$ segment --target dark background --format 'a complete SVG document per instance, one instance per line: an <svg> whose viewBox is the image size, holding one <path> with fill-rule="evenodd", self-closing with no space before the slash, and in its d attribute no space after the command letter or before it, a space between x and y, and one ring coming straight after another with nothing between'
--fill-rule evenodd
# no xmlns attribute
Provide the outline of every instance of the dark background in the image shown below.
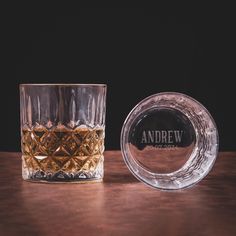
<svg viewBox="0 0 236 236"><path fill-rule="evenodd" d="M104 83L108 84L106 132L106 149L120 149L119 142L121 127L130 110L142 99L152 94L164 91L175 91L188 94L203 104L213 116L218 127L220 139L220 150L236 150L235 140L236 126L235 104L236 98L233 82L234 78L235 56L232 50L234 44L233 37L235 29L235 20L227 12L223 14L208 12L204 14L191 12L187 15L175 14L158 15L155 9L109 8L77 9L78 14L74 16L54 14L50 11L28 11L25 7L7 11L2 22L1 36L2 40L2 58L0 96L0 117L1 131L0 150L11 151L20 151L19 98L18 87L20 83Z"/></svg>

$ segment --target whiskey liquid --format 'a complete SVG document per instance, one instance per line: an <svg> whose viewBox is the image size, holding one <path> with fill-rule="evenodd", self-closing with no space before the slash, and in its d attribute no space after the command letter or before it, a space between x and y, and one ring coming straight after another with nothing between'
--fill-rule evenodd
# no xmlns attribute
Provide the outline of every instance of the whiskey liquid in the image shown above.
<svg viewBox="0 0 236 236"><path fill-rule="evenodd" d="M84 128L79 128L72 130L68 129L63 126L54 128L49 130L42 126L30 130L28 129L22 129L22 160L23 178L29 180L63 181L89 181L87 180L95 181L103 178L103 162L104 140L104 130L101 128L94 129Z"/></svg>

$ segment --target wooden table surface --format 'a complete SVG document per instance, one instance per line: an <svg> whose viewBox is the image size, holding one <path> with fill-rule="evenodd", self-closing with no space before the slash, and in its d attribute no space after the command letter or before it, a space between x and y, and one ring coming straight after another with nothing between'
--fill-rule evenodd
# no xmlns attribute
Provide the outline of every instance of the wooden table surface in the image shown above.
<svg viewBox="0 0 236 236"><path fill-rule="evenodd" d="M153 189L136 180L128 170L123 161L120 151L105 151L105 177L103 183L85 184L52 184L32 183L23 181L21 177L21 164L20 153L14 153L0 152L0 236L17 235L64 235L84 235L88 236L99 235L142 235L146 236L153 235L184 235L188 236L199 235L218 235L223 236L236 235L236 152L226 152L220 153L215 165L207 177L190 189L169 192Z"/></svg>

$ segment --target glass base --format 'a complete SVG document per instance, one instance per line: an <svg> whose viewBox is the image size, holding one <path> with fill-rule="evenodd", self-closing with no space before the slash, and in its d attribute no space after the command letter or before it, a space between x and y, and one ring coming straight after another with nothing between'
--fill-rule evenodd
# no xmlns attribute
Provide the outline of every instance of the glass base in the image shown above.
<svg viewBox="0 0 236 236"><path fill-rule="evenodd" d="M99 183L103 182L103 178L99 179L89 179L81 180L83 179L69 180L65 181L59 180L55 181L53 180L49 180L33 179L25 179L23 178L24 181L35 183L40 183L55 184L66 183L71 184L69 183L80 184L95 183Z"/></svg>
<svg viewBox="0 0 236 236"><path fill-rule="evenodd" d="M22 155L22 176L24 180L32 182L62 183L80 183L97 182L101 182L103 178L104 172L103 161L104 163L104 158L102 155L84 156L59 157L55 157L48 156L40 160L40 158L34 156Z"/></svg>

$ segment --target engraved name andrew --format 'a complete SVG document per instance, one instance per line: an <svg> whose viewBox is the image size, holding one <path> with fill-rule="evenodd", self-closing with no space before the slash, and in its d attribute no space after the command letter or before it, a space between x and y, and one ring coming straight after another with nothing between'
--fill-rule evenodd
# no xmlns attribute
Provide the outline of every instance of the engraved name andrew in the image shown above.
<svg viewBox="0 0 236 236"><path fill-rule="evenodd" d="M142 134L141 143L146 144L166 144L181 143L182 141L183 134L183 130L143 130Z"/></svg>

